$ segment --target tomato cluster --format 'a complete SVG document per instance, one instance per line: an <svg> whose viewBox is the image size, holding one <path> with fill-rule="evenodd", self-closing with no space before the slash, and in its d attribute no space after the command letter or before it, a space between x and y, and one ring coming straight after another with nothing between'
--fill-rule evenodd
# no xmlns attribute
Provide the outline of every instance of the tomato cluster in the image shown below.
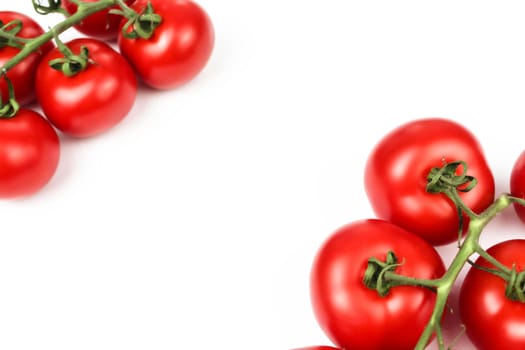
<svg viewBox="0 0 525 350"><path fill-rule="evenodd" d="M322 330L338 349L367 349L371 350L424 348L436 334L446 313L439 314L428 340L421 346L421 337L434 314L440 289L451 288L447 270L435 246L447 244L457 240L460 246L472 232L464 228L496 208L494 177L478 141L470 131L455 121L439 118L427 118L409 122L400 126L383 137L371 152L365 168L365 190L377 218L355 221L341 227L327 237L319 249L313 262L310 279L310 293L314 314ZM479 349L525 349L525 240L511 240L502 242L490 248L472 264L460 289L460 315L468 336ZM515 198L515 209L520 219L525 223L525 210L520 201L525 197L525 151L517 160L511 174L509 190L504 199ZM435 175L442 175L444 171L449 171L454 181L458 180L455 190L432 191L429 184L435 184ZM337 349L327 346L317 346L303 349ZM468 258L458 252L459 260ZM396 276L402 276L402 283L397 282Z"/></svg>
<svg viewBox="0 0 525 350"><path fill-rule="evenodd" d="M210 58L214 45L214 30L210 18L203 8L192 0L126 0L122 8L116 5L88 13L81 20L70 23L82 35L66 43L61 42L56 34L41 44L12 67L5 69L0 82L0 198L14 198L34 194L50 181L56 170L60 156L60 137L90 137L98 135L114 127L130 113L137 95L138 81L154 89L173 89L187 83L200 73ZM0 66L4 67L25 49L47 34L32 17L12 11L0 11ZM67 18L82 14L88 3L97 3L97 0L84 0L81 4L68 0L62 0L55 12L63 12ZM43 115L29 108L36 101ZM11 115L6 101L17 107ZM136 31L148 34L134 35Z"/></svg>

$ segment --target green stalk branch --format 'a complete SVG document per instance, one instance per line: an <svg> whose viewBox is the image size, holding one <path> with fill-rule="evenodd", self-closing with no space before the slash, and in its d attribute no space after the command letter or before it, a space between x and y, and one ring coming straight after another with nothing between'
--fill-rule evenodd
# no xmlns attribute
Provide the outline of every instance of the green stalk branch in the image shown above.
<svg viewBox="0 0 525 350"><path fill-rule="evenodd" d="M399 286L403 285L428 288L432 290L436 290L439 280L433 280L421 279L400 275L390 271L386 271L384 274L384 278L395 286Z"/></svg>
<svg viewBox="0 0 525 350"><path fill-rule="evenodd" d="M514 203L525 205L525 200L511 196L505 193L501 195L487 208L482 213L477 214L466 205L458 192L469 192L477 183L477 179L466 174L467 164L461 160L449 163L444 163L441 168L432 168L428 175L426 191L430 193L440 193L446 195L457 208L460 231L460 239L459 250L448 268L442 277L432 280L420 279L399 275L395 271L396 267L402 265L393 252L387 252L386 261L382 261L370 257L363 281L368 288L374 289L382 296L386 296L393 287L405 285L430 289L436 293L436 300L431 316L416 345L414 350L425 350L433 336L436 335L437 343L440 350L446 350L441 325L443 317L451 291L460 273L467 263L478 266L469 259L475 254L477 254L493 265L495 269L481 268L488 273L492 273L508 282L506 295L513 300L525 302L525 272L517 273L515 266L511 269L501 263L482 248L479 242L481 233L488 223L501 212ZM462 225L464 215L469 219L467 231L465 237L461 243Z"/></svg>
<svg viewBox="0 0 525 350"><path fill-rule="evenodd" d="M129 19L134 18L138 14L126 4L124 0L116 0L117 3L120 8L120 10L110 10L110 13L116 14L120 14L124 17Z"/></svg>
<svg viewBox="0 0 525 350"><path fill-rule="evenodd" d="M501 276L506 275L506 276L510 276L512 272L511 270L489 254L489 253L478 244L476 251L480 256L488 262L496 267L498 269L492 273L496 274L500 274Z"/></svg>
<svg viewBox="0 0 525 350"><path fill-rule="evenodd" d="M467 215L471 220L477 217L478 215L469 207L465 204L461 198L456 190L450 190L445 193L453 202L461 212Z"/></svg>
<svg viewBox="0 0 525 350"><path fill-rule="evenodd" d="M512 195L508 195L508 199L514 203L524 206L525 206L525 200L521 198L510 196Z"/></svg>
<svg viewBox="0 0 525 350"><path fill-rule="evenodd" d="M62 33L66 30L77 24L90 15L110 7L117 5L118 1L116 0L99 0L99 1L88 3L84 2L80 3L77 11L54 26L47 32L39 36L25 42L22 49L20 50L18 54L4 64L1 70L4 74L23 60L32 53L36 51L43 45L50 41L56 36Z"/></svg>
<svg viewBox="0 0 525 350"><path fill-rule="evenodd" d="M479 239L482 231L489 222L502 211L514 202L508 194L503 194L497 198L493 204L480 214L472 218L469 224L468 232L462 245L446 272L440 279L436 280L437 288L437 294L436 303L432 315L417 344L414 350L423 350L428 344L432 336L440 326L440 322L443 316L447 301L454 284L463 268L471 256L477 253L484 252L484 250L480 248ZM439 349L445 350L445 346L442 340L438 339L438 343ZM502 265L498 263L496 266Z"/></svg>
<svg viewBox="0 0 525 350"><path fill-rule="evenodd" d="M31 39L23 38L16 35L21 31L23 23L19 20L13 20L5 24L0 20L0 48L7 46L11 46L21 48L24 44Z"/></svg>

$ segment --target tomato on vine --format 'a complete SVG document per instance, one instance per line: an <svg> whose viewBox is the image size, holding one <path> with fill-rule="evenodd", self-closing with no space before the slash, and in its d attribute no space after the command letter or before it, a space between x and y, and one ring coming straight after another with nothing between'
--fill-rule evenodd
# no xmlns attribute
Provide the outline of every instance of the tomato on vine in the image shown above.
<svg viewBox="0 0 525 350"><path fill-rule="evenodd" d="M109 41L116 40L120 29L119 26L122 19L120 15L110 13L111 10L118 8L118 6L113 6L100 11L86 17L79 23L73 26L75 29L84 34L102 40ZM62 7L70 14L76 13L78 6L72 0L62 0ZM95 2L99 0L83 0L86 3ZM126 0L125 3L129 5L134 1L132 0Z"/></svg>
<svg viewBox="0 0 525 350"><path fill-rule="evenodd" d="M326 239L316 255L311 272L311 297L314 313L320 326L335 345L345 349L413 349L431 316L436 299L435 291L425 288L401 285L383 290L388 284L371 284L370 281L382 274L370 273L368 267L371 257L388 262L392 271L399 275L422 279L440 278L445 270L443 262L434 247L419 237L386 221L373 219L354 222L342 227ZM377 285L378 290L370 288Z"/></svg>
<svg viewBox="0 0 525 350"><path fill-rule="evenodd" d="M132 69L124 58L106 43L96 39L88 38L73 39L62 47L55 48L46 55L38 67L36 79L36 89L38 100L45 115L56 128L68 135L78 137L85 137L97 135L115 126L126 116L133 106L137 92L137 81ZM73 56L65 58L63 51L69 50Z"/></svg>
<svg viewBox="0 0 525 350"><path fill-rule="evenodd" d="M50 181L57 168L60 155L60 145L58 135L48 122L38 113L28 109L20 109L13 117L0 117L0 198L7 199L25 196L34 194Z"/></svg>
<svg viewBox="0 0 525 350"><path fill-rule="evenodd" d="M137 0L130 7L140 15L133 20L124 19L122 23L127 35L119 34L118 43L121 52L131 63L140 78L149 86L159 89L168 89L177 87L193 79L204 68L210 57L214 46L214 31L212 23L204 9L191 0Z"/></svg>
<svg viewBox="0 0 525 350"><path fill-rule="evenodd" d="M477 185L468 192L459 191L459 196L472 211L479 213L488 207L494 200L495 188L494 178L485 158L481 147L474 135L459 123L450 120L437 118L430 118L412 121L398 127L383 138L376 146L369 157L365 172L365 188L370 202L377 216L391 222L419 235L434 245L446 244L458 239L459 223L458 210L452 201L444 194L438 195L426 191L428 173L434 167L440 167L448 162L461 161L468 164L468 173L477 179ZM461 167L458 172L467 171Z"/></svg>
<svg viewBox="0 0 525 350"><path fill-rule="evenodd" d="M18 12L8 11L0 11L0 29L12 37L10 39L4 36L0 36L0 67L19 53L24 44L26 39L34 38L39 36L45 32L40 25L30 17ZM13 84L17 101L21 105L27 105L35 100L35 76L37 67L43 54L50 50L53 46L52 42L48 42L26 57L14 67L7 72L7 76ZM8 88L4 79L0 79L0 95L5 102L8 98Z"/></svg>
<svg viewBox="0 0 525 350"><path fill-rule="evenodd" d="M498 261L497 266L483 257L479 257L466 275L460 291L460 314L468 336L478 349L483 350L503 349L510 350L518 350L525 349L525 258L525 240L511 240L497 243L486 251L490 256ZM502 276L483 270L490 269L498 272Z"/></svg>

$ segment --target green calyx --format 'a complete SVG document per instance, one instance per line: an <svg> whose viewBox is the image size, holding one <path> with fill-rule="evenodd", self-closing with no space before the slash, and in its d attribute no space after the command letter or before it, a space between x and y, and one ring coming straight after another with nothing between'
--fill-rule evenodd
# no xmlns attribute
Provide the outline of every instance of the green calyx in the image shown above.
<svg viewBox="0 0 525 350"><path fill-rule="evenodd" d="M17 113L19 111L20 107L15 98L14 88L10 80L7 76L5 72L3 72L3 77L8 87L8 93L9 95L8 100L5 104L2 100L2 97L0 93L0 119L6 119L14 117Z"/></svg>
<svg viewBox="0 0 525 350"><path fill-rule="evenodd" d="M435 292L437 286L439 285L439 281L435 280L423 279L406 276L398 274L395 270L400 266L403 265L393 251L388 251L384 261L378 259L374 257L369 258L368 261L367 267L364 274L363 282L368 289L375 290L382 298L388 295L391 289L397 286L409 286L426 288Z"/></svg>
<svg viewBox="0 0 525 350"><path fill-rule="evenodd" d="M78 74L87 68L90 62L89 57L89 50L83 46L80 50L80 54L74 54L68 49L63 51L61 50L64 55L64 57L59 58L49 61L49 64L52 68L62 72L62 73L68 77L74 76Z"/></svg>
<svg viewBox="0 0 525 350"><path fill-rule="evenodd" d="M392 287L397 284L385 277L387 272L394 272L396 268L400 265L396 256L393 251L389 251L384 262L374 257L368 259L368 264L365 272L363 281L366 286L372 290L376 290L381 297L387 296Z"/></svg>
<svg viewBox="0 0 525 350"><path fill-rule="evenodd" d="M452 188L460 192L468 192L476 186L477 181L474 177L467 175L467 164L463 161L453 161L455 162L446 163L441 167L432 168L427 177L427 182L426 191L430 193L448 193ZM458 169L460 172L458 175Z"/></svg>
<svg viewBox="0 0 525 350"><path fill-rule="evenodd" d="M162 17L155 12L150 2L148 2L144 10L138 14L131 10L131 12L127 11L124 6L120 5L123 10L110 11L110 12L120 14L129 19L122 28L122 35L126 38L131 39L135 39L139 38L147 40L152 36L155 30L162 22Z"/></svg>
<svg viewBox="0 0 525 350"><path fill-rule="evenodd" d="M461 160L448 163L444 162L443 167L433 167L427 176L427 181L426 192L434 194L444 193L453 203L456 208L458 216L458 245L460 245L463 232L464 218L464 212L471 218L476 215L470 208L465 205L459 196L459 192L468 192L474 188L477 184L477 179L467 174L467 163Z"/></svg>
<svg viewBox="0 0 525 350"><path fill-rule="evenodd" d="M511 300L520 302L525 303L525 272L518 273L514 265L507 281L507 286L505 291L506 297Z"/></svg>
<svg viewBox="0 0 525 350"><path fill-rule="evenodd" d="M43 5L41 1L39 0L33 0L32 2L34 8L36 12L40 14L45 15L52 13L64 13L65 11L61 6L61 0L47 0L47 5Z"/></svg>
<svg viewBox="0 0 525 350"><path fill-rule="evenodd" d="M0 49L8 46L17 48L21 49L26 41L27 40L16 36L21 30L23 25L21 20L14 20L4 24L1 20L0 23Z"/></svg>
<svg viewBox="0 0 525 350"><path fill-rule="evenodd" d="M90 62L89 57L89 51L86 46L81 46L80 51L78 54L73 53L71 49L59 39L58 35L54 35L54 40L57 45L58 50L62 53L63 57L57 58L49 61L49 65L54 69L62 72L65 76L70 77L74 76L85 70Z"/></svg>
<svg viewBox="0 0 525 350"><path fill-rule="evenodd" d="M20 108L19 104L14 100L10 99L9 98L9 102L4 104L1 100L0 103L0 120L3 119L8 119L13 117L16 115Z"/></svg>

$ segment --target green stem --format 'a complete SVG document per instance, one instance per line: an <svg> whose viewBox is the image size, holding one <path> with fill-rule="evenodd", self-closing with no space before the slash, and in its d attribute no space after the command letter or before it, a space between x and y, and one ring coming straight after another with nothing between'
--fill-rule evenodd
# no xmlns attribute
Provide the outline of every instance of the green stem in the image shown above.
<svg viewBox="0 0 525 350"><path fill-rule="evenodd" d="M135 18L138 14L126 4L124 0L116 0L117 3L120 8L120 10L110 10L110 13L113 13L120 14L126 18L129 19Z"/></svg>
<svg viewBox="0 0 525 350"><path fill-rule="evenodd" d="M0 70L5 73L23 60L32 53L38 50L43 45L52 40L56 36L80 22L90 15L110 7L115 6L118 2L118 0L101 0L89 3L83 2L79 5L78 10L73 14L55 25L47 32L26 42L21 50L15 56L5 63Z"/></svg>
<svg viewBox="0 0 525 350"><path fill-rule="evenodd" d="M468 216L469 220L475 219L478 215L467 206L460 196L455 187L450 189L442 192L449 197L449 198L454 204L457 210L458 217L459 221L458 230L458 248L461 248L461 242L463 235L464 224L465 220L464 218L464 214Z"/></svg>
<svg viewBox="0 0 525 350"><path fill-rule="evenodd" d="M514 202L512 198L505 193L495 200L496 201L482 213L471 218L467 234L464 241L455 257L446 272L440 279L436 280L437 290L437 297L433 312L414 350L423 350L428 344L434 332L440 331L440 322L443 316L447 301L455 282L464 266L472 255L480 252L479 239L482 231L487 224L498 214ZM439 349L445 350L444 342L438 339L438 343Z"/></svg>
<svg viewBox="0 0 525 350"><path fill-rule="evenodd" d="M17 36L21 30L23 25L22 20L16 19L4 24L1 20L0 23L0 48L7 46L15 47L20 49L28 39Z"/></svg>
<svg viewBox="0 0 525 350"><path fill-rule="evenodd" d="M25 44L32 40L33 39L24 38L14 35L1 29L0 30L0 37L4 38L10 41L19 43L21 45Z"/></svg>
<svg viewBox="0 0 525 350"><path fill-rule="evenodd" d="M477 248L476 249L476 253L477 253L488 262L496 267L498 272L501 273L501 272L506 275L509 275L513 272L509 268L501 263L496 259L493 257L484 249L478 244Z"/></svg>
<svg viewBox="0 0 525 350"><path fill-rule="evenodd" d="M453 189L454 190L447 191L446 194L449 198L453 201L457 208L461 209L461 211L465 213L471 220L477 217L478 215L467 206L459 195L457 191Z"/></svg>
<svg viewBox="0 0 525 350"><path fill-rule="evenodd" d="M508 280L510 275L507 271L508 270L506 266L502 265L498 262L499 265L504 267L503 271L499 269L495 268L494 269L485 267L478 264L469 259L467 262L472 266L472 267L497 276L505 280Z"/></svg>
<svg viewBox="0 0 525 350"><path fill-rule="evenodd" d="M525 199L508 195L508 199L514 203L524 206L525 206Z"/></svg>
<svg viewBox="0 0 525 350"><path fill-rule="evenodd" d="M421 279L400 275L392 271L385 271L384 276L385 280L391 282L393 286L398 286L405 285L419 287L423 287L435 290L438 285L438 280L433 280Z"/></svg>
<svg viewBox="0 0 525 350"><path fill-rule="evenodd" d="M0 119L5 119L14 117L20 109L20 106L15 99L14 88L10 79L4 73L2 77L4 79L8 87L8 100L5 104L2 99L0 94Z"/></svg>

